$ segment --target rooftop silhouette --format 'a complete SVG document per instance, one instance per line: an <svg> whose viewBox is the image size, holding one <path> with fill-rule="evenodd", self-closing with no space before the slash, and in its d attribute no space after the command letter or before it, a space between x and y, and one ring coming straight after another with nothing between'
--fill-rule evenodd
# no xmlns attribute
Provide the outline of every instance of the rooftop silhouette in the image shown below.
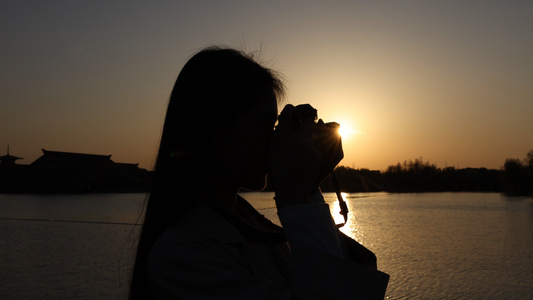
<svg viewBox="0 0 533 300"><path fill-rule="evenodd" d="M1 157L0 164L0 192L9 193L80 193L109 192L144 192L148 191L150 172L137 166L139 164L125 163L117 163L110 159L112 155L104 155L53 151L42 149L43 155L28 165L18 164L14 162L21 158L7 154Z"/></svg>

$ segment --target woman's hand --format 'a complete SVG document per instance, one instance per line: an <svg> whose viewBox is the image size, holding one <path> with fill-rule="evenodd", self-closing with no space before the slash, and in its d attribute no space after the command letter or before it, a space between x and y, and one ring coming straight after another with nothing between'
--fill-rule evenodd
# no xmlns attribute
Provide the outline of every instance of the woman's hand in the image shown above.
<svg viewBox="0 0 533 300"><path fill-rule="evenodd" d="M286 206L297 204L306 203L310 197L318 189L319 174L321 166L321 154L315 147L315 141L314 130L316 125L313 119L309 118L302 121L296 129L293 123L293 113L295 108L291 105L287 105L280 114L277 126L272 138L269 155L269 174L276 193L276 204L279 209Z"/></svg>

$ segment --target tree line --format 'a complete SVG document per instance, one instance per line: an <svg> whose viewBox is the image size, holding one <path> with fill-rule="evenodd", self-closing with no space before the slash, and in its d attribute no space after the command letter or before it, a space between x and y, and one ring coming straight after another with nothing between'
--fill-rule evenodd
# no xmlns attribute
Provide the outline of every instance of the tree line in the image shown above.
<svg viewBox="0 0 533 300"><path fill-rule="evenodd" d="M528 195L533 196L533 151L531 149L523 160L515 159L507 159L504 164L502 175L502 184L504 192L509 195Z"/></svg>
<svg viewBox="0 0 533 300"><path fill-rule="evenodd" d="M450 167L440 168L433 164L420 158L389 166L385 171L381 171L365 169L356 169L344 166L340 166L335 169L335 173L342 191L347 192L374 192L383 191L395 193L420 192L499 192L509 195L522 195L533 196L533 150L527 154L526 159L507 159L500 170L481 168L460 168ZM321 185L321 189L326 192L335 191L331 178L327 178Z"/></svg>

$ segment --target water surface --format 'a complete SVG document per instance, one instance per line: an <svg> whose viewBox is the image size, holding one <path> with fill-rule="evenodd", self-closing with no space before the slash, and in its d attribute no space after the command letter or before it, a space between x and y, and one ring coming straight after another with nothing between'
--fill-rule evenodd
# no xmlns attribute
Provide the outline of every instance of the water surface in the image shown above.
<svg viewBox="0 0 533 300"><path fill-rule="evenodd" d="M376 253L379 268L391 275L387 295L387 299L533 299L533 200L529 198L507 198L498 194L483 193L390 194L382 193L365 194L345 194L350 210L349 220L342 230ZM130 266L134 251L134 242L140 226L132 225L140 222L145 194L94 194L90 195L0 195L0 299L125 299ZM243 195L266 216L277 222L275 206L270 193L248 193ZM334 194L324 194L337 222L342 222Z"/></svg>

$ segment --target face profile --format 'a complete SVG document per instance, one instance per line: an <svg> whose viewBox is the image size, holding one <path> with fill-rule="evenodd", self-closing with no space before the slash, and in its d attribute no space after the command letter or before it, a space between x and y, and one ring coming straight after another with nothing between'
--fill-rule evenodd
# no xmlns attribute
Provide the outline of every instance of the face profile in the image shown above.
<svg viewBox="0 0 533 300"><path fill-rule="evenodd" d="M265 185L265 177L268 171L268 156L269 144L277 117L277 102L275 97L271 96L266 98L261 104L244 112L235 122L235 131L226 136L221 135L223 140L219 142L225 144L222 148L224 152L220 160L223 164L222 173L234 177L235 182L240 188L244 188L248 190L262 190Z"/></svg>

